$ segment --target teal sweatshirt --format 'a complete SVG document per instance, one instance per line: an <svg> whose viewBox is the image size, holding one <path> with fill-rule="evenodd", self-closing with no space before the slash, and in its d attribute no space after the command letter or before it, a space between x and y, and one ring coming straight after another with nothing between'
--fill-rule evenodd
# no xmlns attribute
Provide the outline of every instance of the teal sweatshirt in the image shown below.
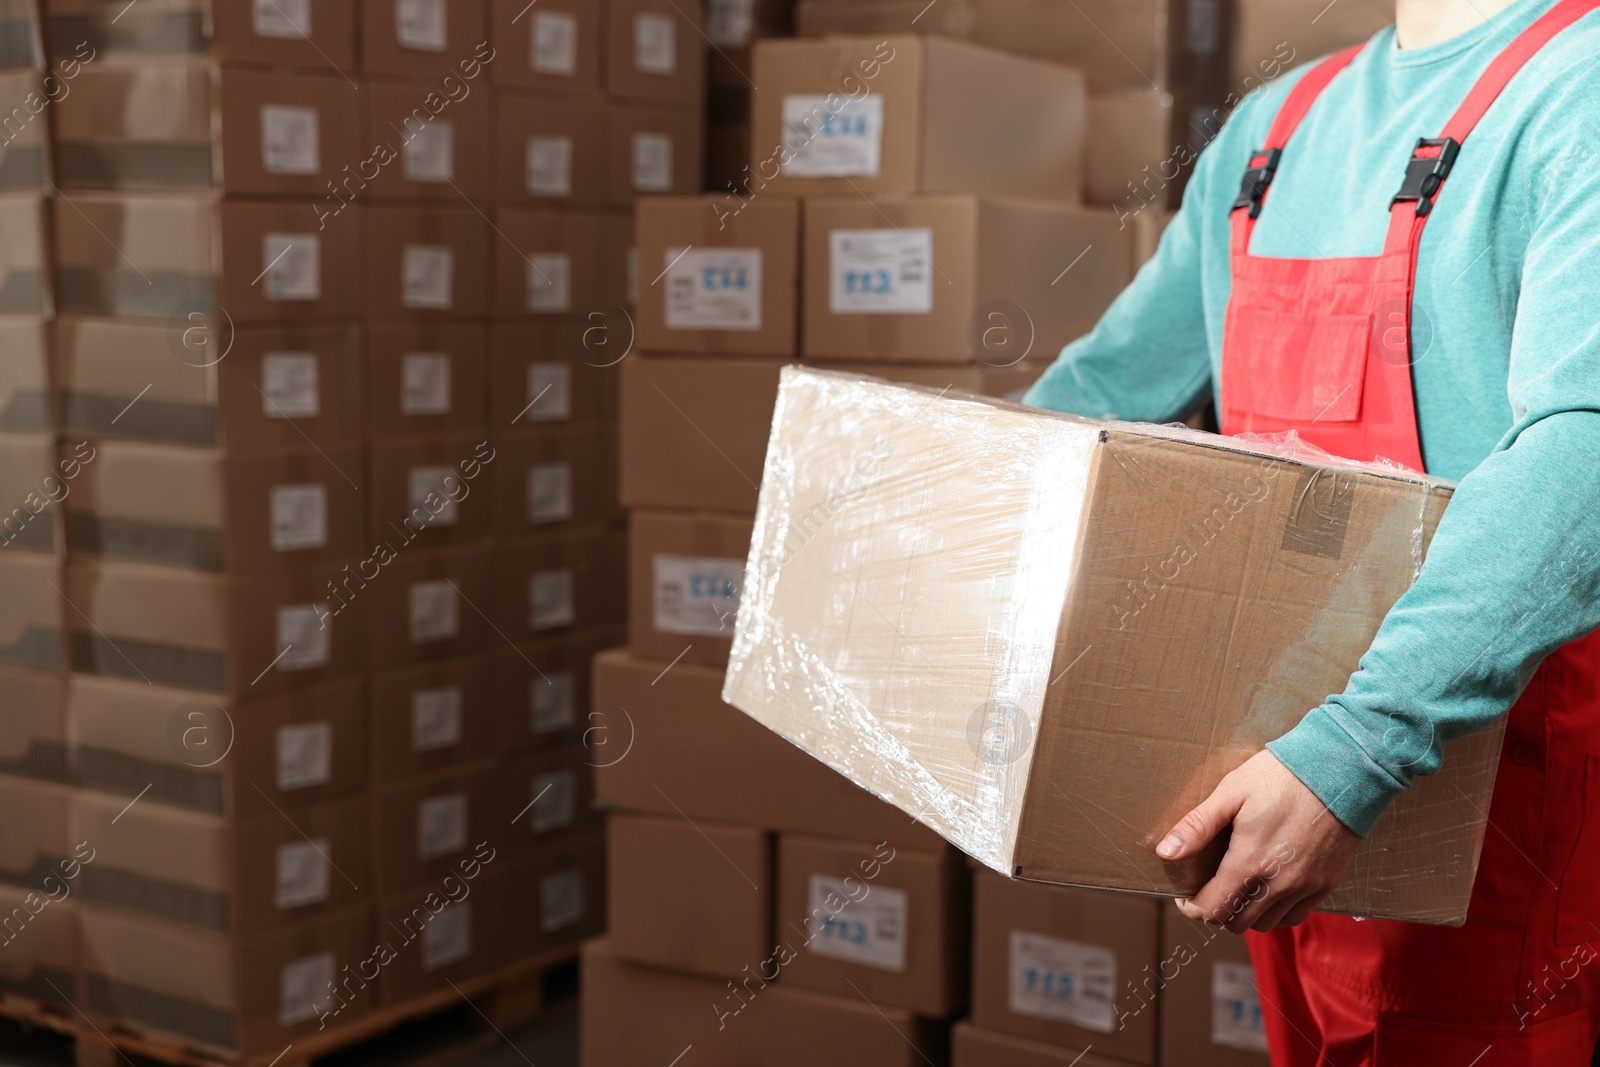
<svg viewBox="0 0 1600 1067"><path fill-rule="evenodd" d="M1414 387L1426 470L1459 483L1415 584L1390 611L1347 686L1268 746L1351 829L1362 835L1416 776L1438 770L1445 741L1489 726L1507 712L1547 653L1600 627L1600 11L1559 34L1518 74L1464 145L1422 238L1414 297ZM1302 66L1246 98L1199 160L1178 212L1155 254L1088 335L1068 345L1026 397L1032 405L1090 416L1161 422L1185 417L1218 390L1224 314L1229 294L1229 211L1245 167ZM1314 259L1379 254L1390 206L1417 137L1435 137L1488 63L1554 0L1520 0L1487 22L1443 44L1400 50L1392 27L1379 33L1322 96L1289 144L1254 234L1253 254Z"/></svg>

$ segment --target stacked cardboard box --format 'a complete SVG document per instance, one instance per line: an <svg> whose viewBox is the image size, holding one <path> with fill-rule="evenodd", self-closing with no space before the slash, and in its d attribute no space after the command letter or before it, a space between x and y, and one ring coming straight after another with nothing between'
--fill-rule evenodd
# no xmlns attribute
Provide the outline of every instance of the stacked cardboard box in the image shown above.
<svg viewBox="0 0 1600 1067"><path fill-rule="evenodd" d="M794 0L709 0L707 7L707 71L706 190L719 192L742 187L750 161L750 104L753 87L753 46L757 40L792 35Z"/></svg>

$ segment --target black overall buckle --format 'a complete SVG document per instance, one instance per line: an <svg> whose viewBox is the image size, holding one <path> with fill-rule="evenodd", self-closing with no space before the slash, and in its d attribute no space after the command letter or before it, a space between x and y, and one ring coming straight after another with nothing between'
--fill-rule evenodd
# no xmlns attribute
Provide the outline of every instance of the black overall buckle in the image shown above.
<svg viewBox="0 0 1600 1067"><path fill-rule="evenodd" d="M1408 163L1405 179L1400 190L1391 201L1391 206L1402 201L1417 201L1416 216L1426 216L1432 209L1435 195L1450 172L1460 150L1460 143L1451 138L1430 139L1422 138L1417 141L1412 157ZM1437 154L1425 156L1417 155L1426 148L1437 148Z"/></svg>
<svg viewBox="0 0 1600 1067"><path fill-rule="evenodd" d="M1281 150L1277 148L1260 149L1251 156L1251 164L1244 173L1238 197L1233 204L1233 209L1248 208L1250 218L1255 219L1260 215L1264 195L1272 181L1281 159Z"/></svg>

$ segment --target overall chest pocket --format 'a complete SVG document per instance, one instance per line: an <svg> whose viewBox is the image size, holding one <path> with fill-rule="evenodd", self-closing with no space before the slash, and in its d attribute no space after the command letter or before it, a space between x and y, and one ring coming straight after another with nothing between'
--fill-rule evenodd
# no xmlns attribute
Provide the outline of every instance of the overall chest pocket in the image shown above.
<svg viewBox="0 0 1600 1067"><path fill-rule="evenodd" d="M1229 306L1225 322L1223 383L1224 407L1234 412L1299 423L1355 422L1359 417L1372 325L1371 314L1316 314L1313 308L1288 309L1236 303Z"/></svg>

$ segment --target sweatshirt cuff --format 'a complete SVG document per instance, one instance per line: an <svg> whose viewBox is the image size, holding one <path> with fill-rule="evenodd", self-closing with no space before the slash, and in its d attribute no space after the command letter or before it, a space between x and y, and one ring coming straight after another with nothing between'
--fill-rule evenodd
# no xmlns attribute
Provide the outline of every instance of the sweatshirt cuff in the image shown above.
<svg viewBox="0 0 1600 1067"><path fill-rule="evenodd" d="M1268 750L1322 801L1339 821L1353 832L1365 838L1382 812L1407 788L1383 767L1378 765L1323 706L1310 711L1296 727L1265 746Z"/></svg>

